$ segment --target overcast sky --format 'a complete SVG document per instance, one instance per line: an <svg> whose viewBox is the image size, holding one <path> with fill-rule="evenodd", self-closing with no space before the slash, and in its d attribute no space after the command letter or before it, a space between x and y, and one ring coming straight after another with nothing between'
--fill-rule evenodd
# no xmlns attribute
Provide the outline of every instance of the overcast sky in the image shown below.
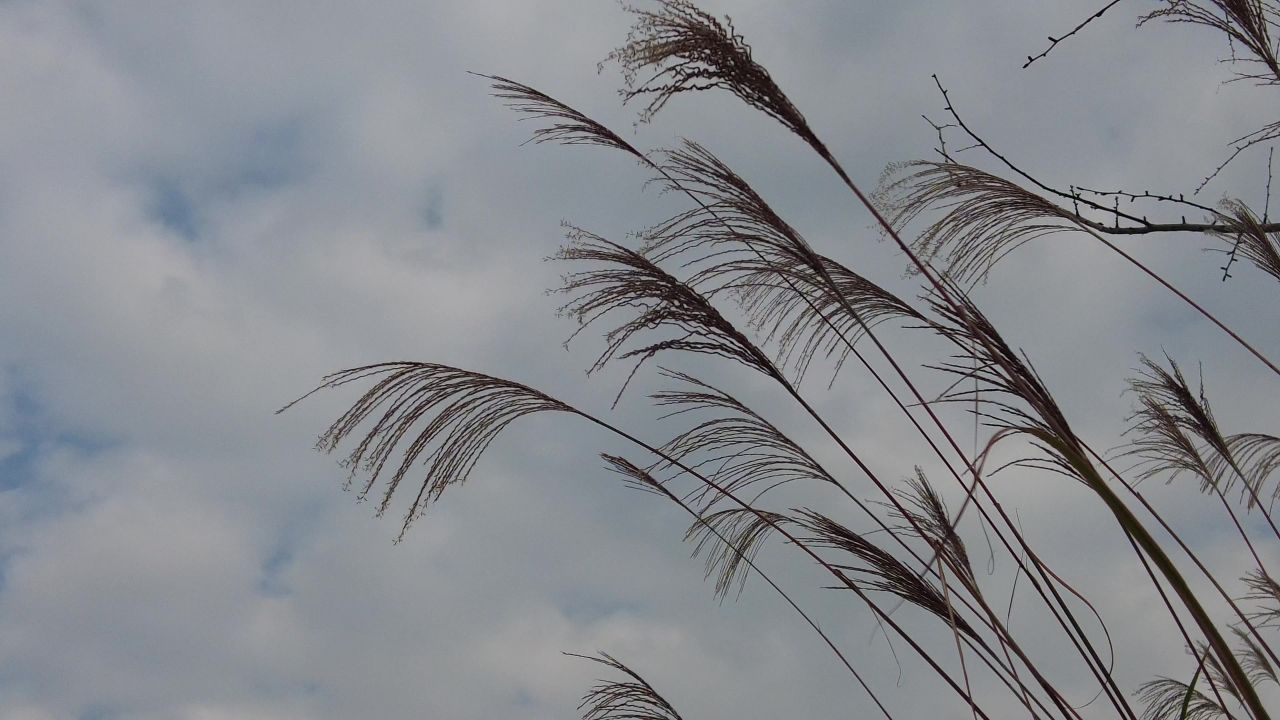
<svg viewBox="0 0 1280 720"><path fill-rule="evenodd" d="M515 121L466 70L513 76L595 115L646 149L697 138L747 177L819 248L912 298L904 260L870 230L870 218L796 139L724 96L678 98L654 124L632 129L636 109L619 106L617 68L595 65L625 38L630 17L606 0L248 1L8 0L0 3L0 615L0 719L568 718L598 669L559 653L608 651L636 666L690 718L862 717L867 702L804 625L761 583L721 606L680 540L686 520L677 509L624 488L600 467L597 451L633 451L566 417L529 418L500 438L465 487L452 491L396 545L400 506L385 519L341 489L346 472L310 447L351 395L324 395L281 416L272 413L333 370L381 360L431 360L506 375L607 415L621 374L583 375L601 346L591 332L565 351L570 322L555 317L557 268L540 261L560 244L563 219L617 240L684 207L650 188L634 162L604 150L524 145L532 126ZM871 190L886 162L929 156L936 137L920 115L945 119L930 73L939 73L968 121L1054 184L1188 191L1225 156L1228 141L1272 120L1271 90L1224 84L1227 47L1213 34L1184 27L1132 27L1149 2L1129 1L1025 71L1022 62L1101 3L707 0L706 8L726 13L859 183ZM1197 316L1081 237L1062 236L1019 250L975 296L1018 345L1025 347L1081 431L1102 448L1116 445L1130 399L1120 396L1139 352L1167 352L1190 368L1200 361L1226 428L1274 431L1274 378ZM1009 475L995 485L1071 579L1090 589L1123 637L1122 681L1129 688L1159 672L1187 675L1191 666L1147 595L1131 587L1132 560L1107 552L1113 527L1095 501L1060 477ZM902 678L872 620L782 547L763 555L881 687L904 719L959 706L930 696L940 686L904 655ZM1274 357L1280 353L1274 289L1245 267L1225 285L1198 236L1166 236L1127 243ZM849 366L829 391L830 368L817 368L802 389L886 477L901 477L928 459L869 379ZM1240 548L1203 518L1207 500L1152 483L1150 490L1221 563L1236 563ZM1203 194L1210 203L1229 191L1261 204L1266 151L1242 157ZM666 438L637 390L612 415L653 442ZM724 375L806 437L818 438L783 401L732 372ZM896 335L915 374L938 348ZM1066 667L1062 673L1082 702L1093 691Z"/></svg>

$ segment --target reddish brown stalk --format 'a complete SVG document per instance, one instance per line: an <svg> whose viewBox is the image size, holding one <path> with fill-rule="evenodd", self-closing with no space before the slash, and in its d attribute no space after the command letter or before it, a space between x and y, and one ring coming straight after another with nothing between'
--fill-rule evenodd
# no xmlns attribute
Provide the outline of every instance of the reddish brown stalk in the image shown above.
<svg viewBox="0 0 1280 720"><path fill-rule="evenodd" d="M728 538L713 527L706 525L707 529L723 543L741 556L744 563L761 578L788 604L823 641L864 690L887 720L893 720L893 716L844 654L830 637L807 612L803 610L791 596L755 563L753 559L743 550L735 546ZM702 515L668 488L665 483L655 480L643 469L617 456L602 456L619 472L637 479L648 489L661 495L674 503L697 521L702 521Z"/></svg>
<svg viewBox="0 0 1280 720"><path fill-rule="evenodd" d="M1141 354L1142 369L1129 382L1131 391L1137 396L1137 407L1129 419L1133 424L1125 434L1136 437L1122 455L1141 458L1135 467L1140 469L1139 480L1167 473L1170 481L1188 472L1199 479L1201 492L1212 492L1220 501L1258 568L1267 573L1266 566L1224 492L1229 489L1232 473L1242 478L1244 474L1234 457L1229 442L1220 430L1206 394L1202 377L1199 394L1193 391L1177 363L1166 355L1167 369ZM1280 537L1266 509L1261 510L1278 541ZM1253 493L1249 483L1245 480L1246 494Z"/></svg>
<svg viewBox="0 0 1280 720"><path fill-rule="evenodd" d="M630 679L625 681L601 681L585 694L577 708L583 713L582 720L683 720L678 712L651 684L635 671L607 653L601 652L599 657L567 653L565 655L599 663L623 674Z"/></svg>
<svg viewBox="0 0 1280 720"><path fill-rule="evenodd" d="M793 545L833 576L840 584L854 593L868 607L881 623L893 630L895 634L910 646L933 670L955 692L967 703L971 704L982 719L991 720L966 692L936 660L887 613L882 609L855 583L842 572L815 552L811 547L785 528L693 468L686 466L663 453L660 449L615 426L592 415L575 409L573 412L588 421L674 465L768 525L780 536Z"/></svg>
<svg viewBox="0 0 1280 720"><path fill-rule="evenodd" d="M1095 451L1087 445L1083 445L1097 462L1113 476L1117 481L1143 508L1169 536L1211 585L1240 621L1260 644L1274 663L1280 667L1280 659L1262 637L1246 613L1241 609L1236 601L1225 589L1205 564L1150 502L1134 487L1123 479L1119 472L1110 465L1103 456Z"/></svg>
<svg viewBox="0 0 1280 720"><path fill-rule="evenodd" d="M938 293L940 298L954 309L958 307L952 299L950 289L940 281L903 240L870 200L851 179L836 159L814 135L812 146L870 213ZM1076 620L1053 586L1053 581L1045 574L1047 569L1016 530L1014 535L1038 572L1042 575L1068 621L1079 636L1087 653L1086 662L1095 673L1103 687L1108 688L1108 696L1122 714L1136 720L1136 716L1112 678ZM877 342L876 344L921 405L940 428L957 454L964 458L963 452L933 410L931 404L924 399L891 355ZM985 483L975 476L974 488L981 488L1009 528L1015 527ZM966 506L972 496L971 488L966 495ZM963 504L957 514L957 523L964 509ZM1029 576L1038 591L1040 585ZM1018 557L1005 541L1012 556ZM1004 538L997 527L997 537ZM1055 609L1053 615L1061 621ZM1082 645L1076 644L1078 651Z"/></svg>
<svg viewBox="0 0 1280 720"><path fill-rule="evenodd" d="M775 117L782 119L783 124L791 128L818 150L836 172L840 175L842 180L869 209L876 217L883 226L887 228L891 235L899 244L901 248L918 266L920 272L930 279L934 286L938 287L943 296L947 296L947 290L938 283L937 279L915 256L905 244L892 230L877 209L871 204L867 198L851 180L833 157L813 134L809 129L803 118L790 102L786 100L781 91L777 87L772 85L772 81L764 82L763 88L756 88L755 93L756 101L748 100L750 104L757 106L761 104L769 105L767 111ZM950 437L950 433L933 412L927 401L925 401L913 384L893 358L873 334L868 328L867 335L872 338L874 342L888 360L899 375L910 388L918 400L937 425L947 437L948 441L960 457L964 457L964 452L961 451L954 438ZM844 449L851 457L854 461L865 469L860 460L847 447L842 439L835 436L823 421L819 419L819 423L822 423L828 431ZM824 283L829 287L835 287L835 283L824 266L819 266L818 271L823 278ZM967 494L966 492L965 502L955 520L958 521L968 503L972 498L972 488ZM1117 711L1127 707L1121 695L1118 700L1114 696L1114 701L1119 702L1117 706ZM1104 684L1111 683L1110 677L1105 672L1100 677L1100 681ZM859 316L853 308L846 305L846 309L850 314L856 318ZM1065 605L1061 605L1062 609L1066 615L1070 616L1070 610ZM1098 667L1101 667L1101 661L1097 659L1096 653L1091 650L1094 661L1099 663ZM756 78L762 77L767 81L767 73L762 76L756 73ZM979 486L981 480L976 480L975 487ZM985 493L989 496L989 489L983 488ZM1119 697L1119 689L1115 689L1114 693ZM1043 568L1037 568L1038 572L1043 574ZM1128 715L1133 718L1133 712L1129 710ZM805 410L812 410L807 405ZM1085 643L1088 647L1088 642L1086 638ZM1085 638L1083 632L1080 637ZM1079 631L1078 624L1075 629ZM1075 624L1073 619L1071 623Z"/></svg>
<svg viewBox="0 0 1280 720"><path fill-rule="evenodd" d="M592 144L620 149L637 158L657 172L673 187L682 191L719 223L725 222L700 196L664 168L624 141L606 127L551 97L534 89L511 80L495 76L481 76L494 80L498 97L505 98L513 109L541 118L550 118L558 121L549 132L534 135L539 142L566 138L573 144ZM891 397L962 487L964 482L949 461L902 401L857 349L841 328L837 327L826 314L819 311L807 294L800 290L786 273L781 273L782 280L840 339ZM897 368L901 377L911 386L911 382L901 370L858 311L849 305L843 293L833 287L833 294L849 315L854 318L863 333L870 336L879 349ZM961 458L969 465L954 439L949 437L949 431L931 411L913 386L913 393L929 413ZM966 491L966 500L956 518L957 524L972 496L973 488ZM747 242L748 247L762 261L767 262L757 247ZM856 503L860 504L846 489L840 488ZM934 565L931 561L924 565L926 571Z"/></svg>
<svg viewBox="0 0 1280 720"><path fill-rule="evenodd" d="M515 100L522 104L514 106L519 110L526 112L533 112L541 117L552 117L566 120L564 132L593 132L600 134L600 140L595 142L580 141L575 134L575 144L594 144L617 147L634 156L658 172L674 187L685 193L701 207L716 217L714 213L699 196L670 174L661 166L651 161L648 157L631 146L624 143L619 147L618 136L575 110L544 94L504 78L490 78L501 81L501 97ZM885 382L876 370L866 360L839 328L835 326L825 314L819 312L807 295L799 290L788 276L783 274L782 279L798 296L834 330L843 342L890 396L937 455L951 473L963 487L964 483L944 455L901 400ZM959 448L946 427L937 417L908 378L856 310L848 306L842 293L836 292L836 296L855 320L866 335L870 336L881 352L888 358L903 379L912 389L914 395L944 434L959 456L964 460L964 454ZM1066 624L1061 625L1088 663L1089 655L1083 655L1083 650ZM965 495L965 503L956 517L957 524L972 497L973 488L969 488ZM849 497L872 518L879 522L878 518L862 505L858 500L845 490L845 494ZM1032 582L1037 592L1049 603L1048 597L1044 595L1044 591L1033 577ZM996 633L1003 643L1011 640L1006 630ZM997 534L1012 554L1012 548L997 527ZM1057 610L1050 607L1059 624L1064 621ZM923 564L926 572L930 572L933 565L933 560ZM1043 574L1045 570L1037 558L1037 572ZM1086 638L1073 619L1072 624L1081 637ZM1106 686L1104 675L1098 675L1099 682ZM1070 617L1070 610L1063 604L1062 609ZM759 250L752 245L750 249L759 256ZM1019 655L1026 662L1031 662L1019 651ZM1095 653L1090 655L1102 666ZM550 108L542 109L542 104L550 104ZM1052 586L1052 581L1046 575L1045 580ZM986 517L986 511L979 507L981 513ZM1014 552L1013 556L1021 563L1018 555ZM988 618L995 618L994 614L988 613ZM990 492L984 488L984 492L990 497ZM1041 679L1042 683L1046 688L1050 687ZM1023 542L1025 554L1028 550ZM1031 557L1036 558L1032 552Z"/></svg>
<svg viewBox="0 0 1280 720"><path fill-rule="evenodd" d="M1135 538L1161 567L1161 571L1178 590L1181 600L1197 619L1197 623L1212 646L1224 669L1229 674L1240 693L1242 700L1256 720L1267 720L1269 716L1240 665L1195 598L1185 586L1185 582L1153 541L1145 537ZM870 200L856 185L834 157L816 137L810 133L812 147L824 158L845 184L938 292L940 300L947 303L961 317L966 317L968 313L961 313L950 293L910 249ZM1259 353L1215 319L1215 323L1226 330L1278 374L1280 370ZM1119 520L1124 512L1120 506L1109 503ZM1056 433L1059 437L1070 438L1071 434ZM983 334L977 336L985 343L989 342ZM1026 392L1031 388L1021 388L1019 392ZM994 352L998 349L989 346L988 350Z"/></svg>

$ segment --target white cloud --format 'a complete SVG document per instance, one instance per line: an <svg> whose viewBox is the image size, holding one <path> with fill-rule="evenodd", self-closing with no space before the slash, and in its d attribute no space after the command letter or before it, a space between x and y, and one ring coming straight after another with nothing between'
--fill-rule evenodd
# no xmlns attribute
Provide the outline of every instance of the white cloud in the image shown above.
<svg viewBox="0 0 1280 720"><path fill-rule="evenodd" d="M639 188L645 176L621 158L574 148L517 147L529 134L465 70L502 73L535 84L630 132L631 110L615 107L614 74L593 65L624 37L627 18L609 3L203 3L67 2L0 3L0 187L0 468L27 476L0 492L0 719L91 718L565 717L597 670L558 653L612 651L665 684L691 717L825 715L863 701L800 622L758 582L739 603L718 608L677 538L685 520L675 509L619 489L593 456L613 442L565 418L533 418L500 439L474 475L393 547L399 506L382 521L338 491L343 471L306 450L348 398L322 395L281 417L271 413L334 369L386 359L430 359L512 376L603 412L616 389L609 374L584 382L593 336L566 353L558 345L572 328L552 317L558 299L541 294L561 270L539 262L556 247L563 217L617 238L679 205ZM1078 20L1070 10L906 3L889 8L818 2L807 8L725 0L719 3L863 183L873 182L884 162L926 154L934 138L917 115L942 112L928 73L941 69L959 108L1010 153L1056 182L1190 186L1221 157L1221 145L1266 115L1253 88L1220 88L1215 46L1200 34L1162 27L1134 32L1125 18L1101 24L1025 73L1016 67L1041 36ZM1092 440L1112 442L1128 403L1118 395L1135 353L1167 347L1188 365L1204 352L1207 380L1237 423L1266 423L1271 405L1247 389L1268 379L1211 329L1111 257L1075 238L1022 248L978 296L1029 352ZM738 120L732 100L677 98L664 118L634 135L645 148L682 135L704 139L752 179L815 244L909 294L898 257L866 229L868 220L793 140L761 118ZM996 482L1068 570L1091 580L1141 656L1178 668L1177 643L1150 642L1167 628L1127 591L1128 558L1107 557L1109 522L1078 488L1008 474ZM926 459L888 403L851 367L828 395L821 370L803 387L889 478ZM1214 283L1213 259L1166 238L1132 245L1275 354L1275 311L1266 286ZM937 708L908 659L905 692L871 620L834 593L799 593L904 712ZM787 583L811 588L822 581L775 547L764 555ZM1199 499L1150 486L1179 519L1193 523ZM622 423L648 419L636 390L617 414ZM780 421L817 443L805 419L780 406ZM1210 537L1211 555L1230 563L1228 539ZM905 347L936 353L937 346L893 335ZM1256 162L1226 180L1248 187Z"/></svg>

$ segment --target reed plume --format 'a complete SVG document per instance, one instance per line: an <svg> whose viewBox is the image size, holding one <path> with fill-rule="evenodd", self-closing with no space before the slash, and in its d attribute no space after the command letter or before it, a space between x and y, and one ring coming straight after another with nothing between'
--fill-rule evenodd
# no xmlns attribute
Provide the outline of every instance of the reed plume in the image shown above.
<svg viewBox="0 0 1280 720"><path fill-rule="evenodd" d="M1139 25L1155 20L1203 26L1226 36L1234 46L1242 48L1252 57L1233 57L1233 61L1264 65L1266 73L1248 73L1243 76L1269 84L1280 82L1280 63L1277 59L1275 43L1270 37L1277 20L1276 8L1264 0L1209 0L1205 2L1194 0L1164 0L1166 7L1151 11L1140 18Z"/></svg>
<svg viewBox="0 0 1280 720"><path fill-rule="evenodd" d="M565 653L569 655L598 663L625 676L626 680L601 680L584 695L579 706L582 720L682 720L681 716L672 705L637 672L607 653L601 652L598 657Z"/></svg>
<svg viewBox="0 0 1280 720"><path fill-rule="evenodd" d="M1280 626L1280 583L1258 568L1245 575L1244 582L1248 591L1244 599L1254 602L1256 607L1249 617L1260 626Z"/></svg>
<svg viewBox="0 0 1280 720"><path fill-rule="evenodd" d="M900 506L903 510L894 510L890 513L897 515L902 522L897 529L904 534L916 536L927 544L966 585L973 592L977 592L976 578L966 545L955 529L956 524L942 497L928 480L923 470L917 467L914 476L907 479L904 487L897 492L903 501Z"/></svg>
<svg viewBox="0 0 1280 720"><path fill-rule="evenodd" d="M705 574L708 579L715 577L714 590L716 598L723 599L736 589L737 593L741 593L749 576L750 563L754 561L764 541L776 532L779 527L790 522L789 518L782 514L751 508L735 507L708 513L697 519L686 531L685 539L694 543L693 557L705 556Z"/></svg>
<svg viewBox="0 0 1280 720"><path fill-rule="evenodd" d="M679 383L680 389L659 391L652 396L655 406L671 409L666 418L682 417L693 412L703 418L665 443L662 448L669 459L658 462L656 469L682 473L674 463L698 469L718 485L736 495L752 487L751 503L757 501L766 493L790 482L811 481L835 485L836 481L806 450L751 408L728 393L685 373L666 371L664 376ZM692 494L692 501L706 509L724 497L703 485Z"/></svg>
<svg viewBox="0 0 1280 720"><path fill-rule="evenodd" d="M1280 468L1280 437L1264 433L1239 433L1227 437L1227 444L1245 484L1249 488L1248 499L1250 506L1264 503L1265 487ZM1280 495L1280 486L1273 486L1264 504L1269 508ZM1215 472L1221 475L1225 472L1225 468L1215 467Z"/></svg>
<svg viewBox="0 0 1280 720"><path fill-rule="evenodd" d="M535 129L530 140L538 144L551 143L566 145L593 145L620 150L642 161L648 162L644 154L607 127L579 111L532 87L501 76L471 73L490 81L491 94L501 100L510 109L522 115L522 120L551 121Z"/></svg>
<svg viewBox="0 0 1280 720"><path fill-rule="evenodd" d="M558 292L572 296L560 309L561 314L576 319L580 331L608 314L618 311L636 312L635 316L605 333L606 348L592 365L591 370L598 370L615 358L638 358L631 375L646 361L665 351L677 351L725 357L770 376L775 375L769 360L701 294L665 271L644 255L581 229L569 227L569 242L553 257L557 260L598 264L600 268L567 273ZM656 330L670 331L676 336L650 342L643 340L638 348L622 349L636 336Z"/></svg>
<svg viewBox="0 0 1280 720"><path fill-rule="evenodd" d="M626 87L622 94L625 101L648 100L640 119L647 123L676 95L713 89L728 90L745 102L776 119L801 137L814 137L803 116L777 85L767 70L753 59L751 49L735 31L731 20L720 21L687 0L659 0L656 11L625 5L635 16L636 20L625 45L611 52L606 60L616 62L623 68Z"/></svg>
<svg viewBox="0 0 1280 720"><path fill-rule="evenodd" d="M854 584L865 589L890 594L927 611L950 625L954 623L958 631L976 639L977 633L946 600L942 591L900 560L862 535L819 512L803 508L796 521L808 534L806 540L817 546L841 551L857 561L856 565L837 563L837 567L852 574Z"/></svg>
<svg viewBox="0 0 1280 720"><path fill-rule="evenodd" d="M388 362L349 369L328 375L318 387L281 409L281 413L319 390L340 388L349 384L373 382L357 401L320 435L316 448L329 454L354 435L359 438L342 463L350 469L348 484L362 471L366 476L358 496L364 499L383 476L388 462L398 453L401 458L382 489L378 509L379 516L389 508L394 493L420 460L424 468L422 482L403 519L400 537L423 511L450 487L463 483L492 441L512 422L527 415L543 412L567 412L573 409L558 400L522 384L471 371L438 364L414 362Z"/></svg>
<svg viewBox="0 0 1280 720"><path fill-rule="evenodd" d="M664 221L648 231L645 249L658 259L679 259L698 270L690 282L714 293L733 292L746 313L750 324L763 332L766 340L778 343L778 362L792 365L800 378L818 353L836 357L838 366L847 358L857 340L877 324L887 319L923 320L922 316L909 304L868 279L815 251L796 229L784 220L747 181L702 145L686 140L680 148L668 151L662 166L672 185L688 191L700 200L699 206Z"/></svg>
<svg viewBox="0 0 1280 720"><path fill-rule="evenodd" d="M1280 233L1267 231L1262 221L1243 203L1237 200L1227 200L1222 203L1222 208L1228 220L1222 229L1213 233L1232 245L1232 249L1229 253L1232 258L1242 257L1253 263L1256 267L1276 280L1280 280Z"/></svg>
<svg viewBox="0 0 1280 720"><path fill-rule="evenodd" d="M1029 241L1075 228L1071 214L1044 198L1008 180L975 168L957 163L918 161L890 166L875 196L893 227L900 232L927 211L939 211L941 215L920 232L910 247L926 262L943 259L945 273L960 282L983 280L1002 258Z"/></svg>
<svg viewBox="0 0 1280 720"><path fill-rule="evenodd" d="M1138 456L1143 467L1140 477L1146 478L1165 473L1174 477L1186 471L1198 477L1203 493L1215 487L1225 492L1240 473L1227 439L1220 430L1205 393L1202 379L1198 392L1193 391L1176 362L1166 357L1169 367L1168 371L1144 355L1139 355L1142 367L1137 376L1129 381L1131 390L1138 398L1139 407L1130 418L1131 426L1127 433L1137 436L1125 454Z"/></svg>

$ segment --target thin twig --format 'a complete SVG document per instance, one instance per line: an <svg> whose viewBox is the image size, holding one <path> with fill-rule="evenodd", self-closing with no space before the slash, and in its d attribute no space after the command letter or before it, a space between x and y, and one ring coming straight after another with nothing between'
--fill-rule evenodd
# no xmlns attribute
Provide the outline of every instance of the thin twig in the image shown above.
<svg viewBox="0 0 1280 720"><path fill-rule="evenodd" d="M1039 54L1035 56L1028 56L1027 60L1021 67L1025 69L1038 60L1047 56L1059 43L1076 34L1095 20L1101 18L1109 9L1118 4L1121 0L1112 0L1107 5L1081 22L1069 32L1057 38L1051 36L1047 37L1051 44L1043 51Z"/></svg>
<svg viewBox="0 0 1280 720"><path fill-rule="evenodd" d="M1134 235L1175 232L1210 232L1221 229L1226 220L1218 213L1209 208L1215 219L1206 223L1189 223L1184 220L1177 223L1152 223L1141 217L1121 211L1116 207L1109 207L1074 192L1067 192L1049 185L1014 163L1006 156L980 136L965 122L953 105L948 91L935 73L932 77L944 101L945 110L952 116L956 125L978 145L1016 174L1047 193L1072 202L1077 208L1073 214L1079 223L1100 232L1109 234ZM1090 209L1105 213L1117 221L1112 225L1090 219L1080 214L1078 208L1081 204ZM1280 223L1264 228L1270 232L1280 231ZM1119 226L1120 219L1130 221L1134 226Z"/></svg>
<svg viewBox="0 0 1280 720"><path fill-rule="evenodd" d="M1155 224L1148 224L1143 228L1121 228L1109 229L1100 223L1077 216L1082 230L1091 235L1111 250L1174 294L1205 318L1222 330L1246 350L1275 373L1280 376L1280 367L1206 309L1129 253L1104 237L1102 233L1125 234L1159 231ZM946 108L961 129L1011 170L1038 187L1053 194L1069 198L1066 194L1043 183L1020 168L988 144L967 125L955 109L945 88L935 73L933 78L946 103ZM1222 227L1217 223L1193 228L1202 231L1212 231ZM1143 222L1140 218L1129 216L1116 209L1112 211L1117 219L1125 217ZM1280 231L1280 224L1272 228L1268 226L1261 228L1266 232ZM1079 199L1087 205L1102 209L1099 205L1084 198ZM1185 225L1180 230L1192 230L1193 226Z"/></svg>

